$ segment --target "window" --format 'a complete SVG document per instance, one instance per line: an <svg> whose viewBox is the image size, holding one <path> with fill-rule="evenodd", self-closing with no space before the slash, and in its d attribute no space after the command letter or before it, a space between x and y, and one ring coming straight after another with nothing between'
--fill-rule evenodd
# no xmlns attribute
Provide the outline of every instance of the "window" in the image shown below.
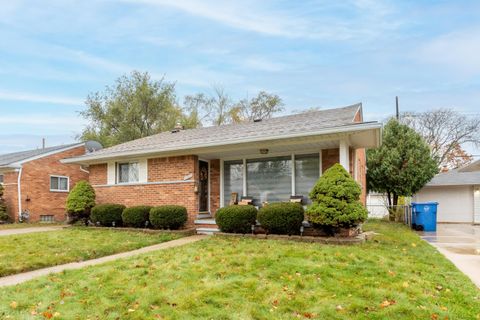
<svg viewBox="0 0 480 320"><path fill-rule="evenodd" d="M261 206L263 202L274 202L289 201L292 191L292 169L291 156L285 157L266 158L247 160L247 195L253 197L253 201L254 205Z"/></svg>
<svg viewBox="0 0 480 320"><path fill-rule="evenodd" d="M54 216L52 215L40 215L40 222L54 222Z"/></svg>
<svg viewBox="0 0 480 320"><path fill-rule="evenodd" d="M224 164L224 205L226 206L230 204L231 197L231 193L236 192L238 195L238 200L243 194L243 160L237 161L225 161Z"/></svg>
<svg viewBox="0 0 480 320"><path fill-rule="evenodd" d="M295 155L295 194L304 196L304 202L310 203L308 195L320 176L319 163L319 154L313 154L309 155Z"/></svg>
<svg viewBox="0 0 480 320"><path fill-rule="evenodd" d="M138 182L139 180L139 169L138 162L129 162L127 163L118 163L117 166L117 183L127 183Z"/></svg>
<svg viewBox="0 0 480 320"><path fill-rule="evenodd" d="M50 191L61 192L68 192L69 190L69 179L68 177L60 176L50 176Z"/></svg>
<svg viewBox="0 0 480 320"><path fill-rule="evenodd" d="M0 184L3 184L4 182L4 175L0 174Z"/></svg>

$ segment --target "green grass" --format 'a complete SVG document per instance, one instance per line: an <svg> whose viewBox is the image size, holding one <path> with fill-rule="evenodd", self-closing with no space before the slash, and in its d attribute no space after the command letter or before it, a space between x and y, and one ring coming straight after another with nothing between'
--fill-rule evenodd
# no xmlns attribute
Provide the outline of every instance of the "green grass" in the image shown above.
<svg viewBox="0 0 480 320"><path fill-rule="evenodd" d="M176 238L176 236L161 234L149 234L138 232L128 232L105 229L93 229L72 227L64 230L4 236L0 236L0 276L4 276L37 269L77 261L81 261L100 257L112 254L136 249L142 247L166 241Z"/></svg>
<svg viewBox="0 0 480 320"><path fill-rule="evenodd" d="M42 278L13 287L0 289L0 319L34 319L54 315L60 319L304 319L474 319L480 318L480 291L448 261L433 248L404 226L386 222L369 222L364 228L383 233L366 244L354 246L339 246L279 241L229 238L212 238L182 247L142 255L137 257Z"/></svg>
<svg viewBox="0 0 480 320"><path fill-rule="evenodd" d="M34 227L46 227L59 226L66 225L63 223L10 223L6 224L0 224L0 230L13 229L33 228Z"/></svg>

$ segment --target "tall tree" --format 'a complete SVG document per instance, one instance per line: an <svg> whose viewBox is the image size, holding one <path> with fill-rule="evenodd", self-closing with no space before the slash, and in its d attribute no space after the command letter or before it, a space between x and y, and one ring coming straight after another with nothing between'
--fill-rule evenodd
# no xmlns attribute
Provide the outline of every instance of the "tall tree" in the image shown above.
<svg viewBox="0 0 480 320"><path fill-rule="evenodd" d="M283 103L281 99L278 95L271 94L261 90L256 96L250 99L243 99L235 103L232 100L229 95L225 93L224 89L220 87L214 87L214 95L208 96L202 93L186 96L184 100L184 110L187 115L185 119L186 123L197 126L208 125L221 125L231 123L239 123L245 121L251 121L255 119L265 119L270 118L275 114L283 110Z"/></svg>
<svg viewBox="0 0 480 320"><path fill-rule="evenodd" d="M86 102L87 109L79 113L90 122L80 136L80 140L97 140L105 146L109 146L147 136L164 131L172 129L178 121L184 119L181 110L177 105L174 84L158 80L152 80L149 74L134 71L129 75L125 75L117 79L114 86L108 86L104 92L98 92L88 95Z"/></svg>
<svg viewBox="0 0 480 320"><path fill-rule="evenodd" d="M421 112L409 112L401 114L401 122L416 130L425 140L431 148L432 155L438 160L438 165L443 167L454 168L468 163L473 159L461 147L466 143L470 143L480 148L480 117L468 117L450 109L438 109L436 110Z"/></svg>
<svg viewBox="0 0 480 320"><path fill-rule="evenodd" d="M275 114L283 110L284 105L281 98L277 95L268 93L264 91L260 91L256 96L250 99L242 99L231 109L230 114L232 121L236 123L246 121L252 121L256 119L266 119L271 118Z"/></svg>
<svg viewBox="0 0 480 320"><path fill-rule="evenodd" d="M422 188L427 183L431 180L438 171L437 161L432 157L429 146L417 132L406 125L399 123L396 119L391 119L384 128L383 141L382 145L378 149L367 150L367 185L369 190L387 194L388 206L397 205L399 196L411 196Z"/></svg>

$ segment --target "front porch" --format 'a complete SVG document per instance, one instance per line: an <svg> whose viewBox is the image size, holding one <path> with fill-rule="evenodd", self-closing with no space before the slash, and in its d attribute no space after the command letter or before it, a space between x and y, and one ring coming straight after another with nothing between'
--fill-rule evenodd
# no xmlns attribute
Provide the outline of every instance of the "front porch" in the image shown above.
<svg viewBox="0 0 480 320"><path fill-rule="evenodd" d="M207 210L200 210L194 222L198 232L208 234L217 232L218 228L215 222L215 213L220 207L236 204L243 199L249 199L258 208L267 203L286 202L294 198L300 198L303 205L309 205L309 192L322 173L336 163L340 163L363 188L362 200L365 204L365 148L374 144L375 137L371 131L367 134L361 132L345 135L334 135L310 137L305 137L278 142L262 142L251 144L233 149L198 153L199 168L202 162L208 163L208 174L203 173L199 170L199 210L206 202L204 198L208 199Z"/></svg>

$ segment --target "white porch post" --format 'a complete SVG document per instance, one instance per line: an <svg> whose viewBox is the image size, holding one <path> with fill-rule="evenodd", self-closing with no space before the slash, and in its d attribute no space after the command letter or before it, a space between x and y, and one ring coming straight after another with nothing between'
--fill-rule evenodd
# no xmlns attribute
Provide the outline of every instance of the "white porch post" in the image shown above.
<svg viewBox="0 0 480 320"><path fill-rule="evenodd" d="M349 172L350 172L350 163L349 148L349 144L347 140L348 139L341 139L339 142L339 161L342 166Z"/></svg>

